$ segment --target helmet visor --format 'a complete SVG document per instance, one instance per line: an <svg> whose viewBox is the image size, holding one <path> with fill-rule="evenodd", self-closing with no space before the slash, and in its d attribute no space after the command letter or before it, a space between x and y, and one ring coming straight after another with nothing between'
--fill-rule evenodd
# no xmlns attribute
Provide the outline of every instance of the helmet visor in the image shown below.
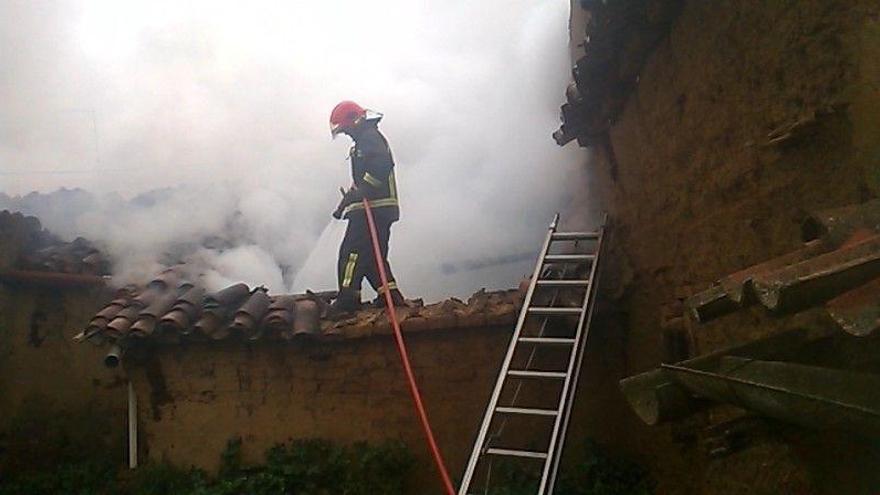
<svg viewBox="0 0 880 495"><path fill-rule="evenodd" d="M332 124L331 122L330 127L331 136L334 140L343 130L341 124Z"/></svg>

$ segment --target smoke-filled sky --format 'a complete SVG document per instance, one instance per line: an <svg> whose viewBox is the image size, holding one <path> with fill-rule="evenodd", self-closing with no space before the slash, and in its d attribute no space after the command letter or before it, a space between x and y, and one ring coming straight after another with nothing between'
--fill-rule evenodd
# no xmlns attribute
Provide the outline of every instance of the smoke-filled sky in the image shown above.
<svg viewBox="0 0 880 495"><path fill-rule="evenodd" d="M39 214L47 227L68 238L80 234L103 244L116 261L121 281L149 275L170 245L193 244L187 255L207 264L212 285L241 280L279 292L290 289L293 275L304 264L338 201L338 188L349 184L348 138L329 139L329 110L341 99L352 99L385 115L381 125L395 153L403 219L392 228L391 261L406 296L466 295L478 288L513 286L531 267L528 261L453 273L440 267L536 251L547 221L584 189L583 155L576 147L558 148L551 138L568 78L568 0L416 1L410 0L336 1L3 0L0 9L0 190L10 195L51 192L61 187L86 189L94 196L62 194L0 201L0 207L15 207ZM315 281L315 290L333 288L337 239L325 240L310 265L326 266L326 282ZM228 239L220 248L204 241L214 235Z"/></svg>

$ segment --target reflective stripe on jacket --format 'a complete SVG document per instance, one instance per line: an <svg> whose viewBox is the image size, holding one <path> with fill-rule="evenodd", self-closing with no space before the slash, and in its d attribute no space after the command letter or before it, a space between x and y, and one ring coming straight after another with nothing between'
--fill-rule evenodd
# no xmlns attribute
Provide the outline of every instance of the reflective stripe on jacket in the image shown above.
<svg viewBox="0 0 880 495"><path fill-rule="evenodd" d="M353 212L363 210L364 206L361 198L366 196L373 208L384 208L391 209L394 217L399 218L399 207L398 194L394 169L395 165L391 151L386 139L377 128L379 118L363 123L359 132L353 136L355 143L350 152L352 178L357 188L357 194L343 211L343 217L347 218Z"/></svg>

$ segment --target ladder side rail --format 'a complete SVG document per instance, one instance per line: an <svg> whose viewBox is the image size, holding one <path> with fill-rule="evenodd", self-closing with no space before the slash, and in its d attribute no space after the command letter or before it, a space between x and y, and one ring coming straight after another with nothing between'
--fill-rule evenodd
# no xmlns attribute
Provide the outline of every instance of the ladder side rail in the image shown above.
<svg viewBox="0 0 880 495"><path fill-rule="evenodd" d="M459 495L469 495L468 492L494 414L519 337L522 331L537 282L544 264L544 259L548 252L552 241L552 237L556 230L559 217L558 212L549 226L543 245L539 254L531 280L521 308L517 323L515 328L505 357L500 370L475 443L460 485Z"/></svg>
<svg viewBox="0 0 880 495"><path fill-rule="evenodd" d="M564 404L569 394L572 378L573 367L580 349L583 345L583 325L587 311L590 298L587 296L582 304L580 315L575 332L575 341L566 368L566 378L565 378L557 407L560 412L564 408ZM545 460L541 475L539 488L537 494L542 495L546 494L549 474L554 461L552 460L557 449L558 437L560 431L562 419L562 414L558 414L555 420L551 434L548 449L548 456ZM590 289L592 292L592 285Z"/></svg>
<svg viewBox="0 0 880 495"><path fill-rule="evenodd" d="M501 423L496 430L495 434L487 436L490 442L493 437L498 439L502 435L507 423L507 417L501 417ZM533 346L530 350L529 356L523 369L530 370L537 351L537 346ZM515 405L519 396L522 386L522 381L518 381L510 405ZM549 317L545 317L542 321L540 329L538 333L538 338L544 337L549 319ZM558 298L560 289L555 289L549 306L554 306ZM570 267L564 267L560 276L564 278ZM518 345L523 342L523 338L519 337L514 345ZM509 368L506 376L515 376ZM536 291L539 284L541 278L536 285ZM554 240L551 239L551 246ZM543 273L547 269L542 269ZM552 235L557 235L557 232Z"/></svg>
<svg viewBox="0 0 880 495"><path fill-rule="evenodd" d="M548 473L546 495L552 495L554 490L565 442L565 438L576 394L582 362L584 357L599 284L599 267L607 229L607 214L604 214L600 229L595 253L596 257L590 272L590 287L585 299L585 313L580 324L585 325L582 329L583 333L580 338L581 342L577 350L576 362L573 369L569 369L571 383L559 418L562 422L558 432L554 428L554 441L558 433L559 439L554 452L550 453L549 465L550 469Z"/></svg>

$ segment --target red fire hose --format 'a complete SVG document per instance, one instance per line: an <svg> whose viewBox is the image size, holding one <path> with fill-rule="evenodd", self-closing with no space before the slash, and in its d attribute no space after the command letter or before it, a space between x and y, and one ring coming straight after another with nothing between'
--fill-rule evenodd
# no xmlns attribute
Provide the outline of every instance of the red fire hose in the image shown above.
<svg viewBox="0 0 880 495"><path fill-rule="evenodd" d="M430 450L439 473L447 495L456 495L440 451L435 441L429 421L411 367L402 334L388 286L388 281L378 240L376 228L369 201L365 197L363 201L371 237L374 256L383 289L387 314L392 326L397 346L406 376L413 401L428 443Z"/></svg>

